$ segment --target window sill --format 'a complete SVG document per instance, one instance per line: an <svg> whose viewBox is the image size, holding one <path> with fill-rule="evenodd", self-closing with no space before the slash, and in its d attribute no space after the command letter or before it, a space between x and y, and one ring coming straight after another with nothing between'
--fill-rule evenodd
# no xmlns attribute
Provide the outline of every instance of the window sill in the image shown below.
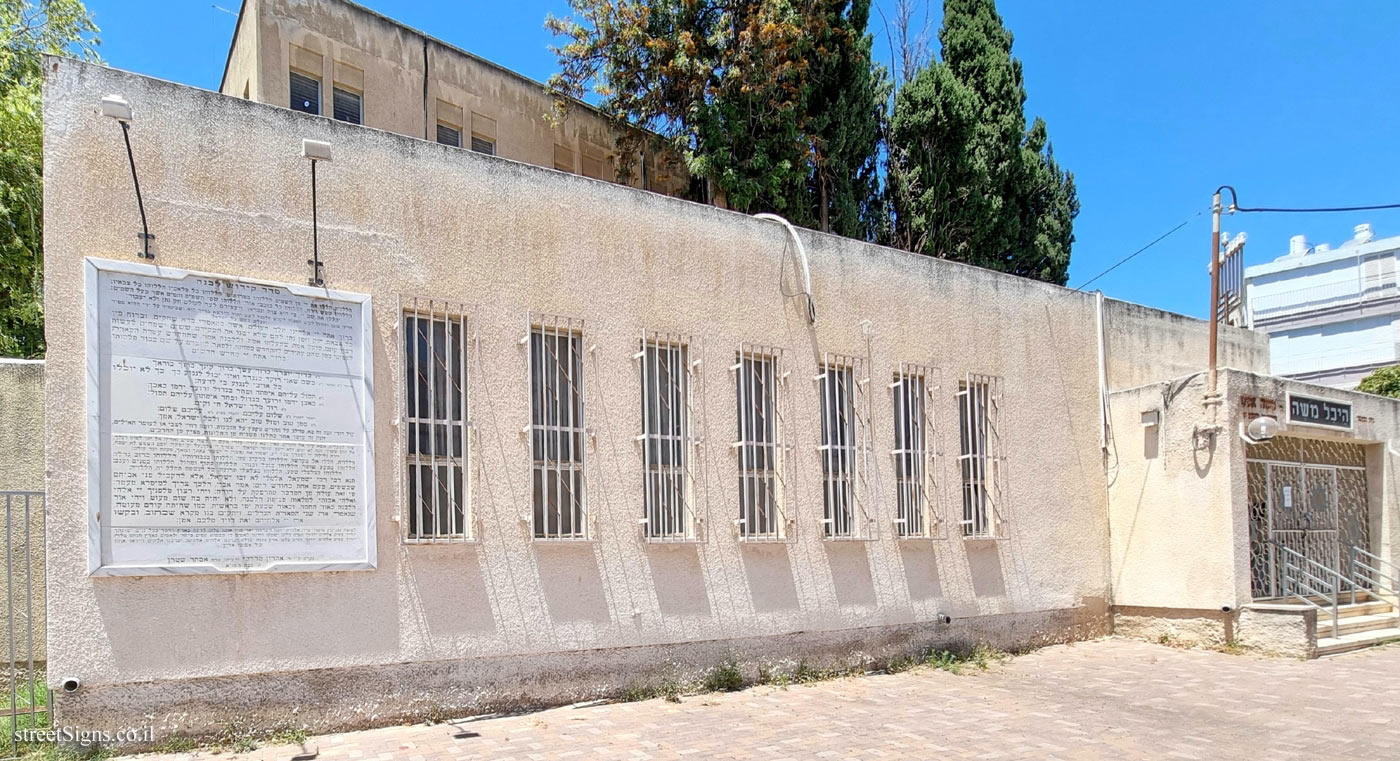
<svg viewBox="0 0 1400 761"><path fill-rule="evenodd" d="M449 536L447 537L411 537L401 538L400 544L407 546L459 546L466 545L471 546L478 545L482 542L479 536L466 537L462 536Z"/></svg>

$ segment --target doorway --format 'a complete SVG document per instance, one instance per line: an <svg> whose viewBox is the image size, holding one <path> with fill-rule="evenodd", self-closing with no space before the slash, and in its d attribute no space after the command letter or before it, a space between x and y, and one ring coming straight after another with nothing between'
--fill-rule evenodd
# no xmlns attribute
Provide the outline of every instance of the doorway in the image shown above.
<svg viewBox="0 0 1400 761"><path fill-rule="evenodd" d="M1353 546L1370 549L1364 446L1351 443L1280 436L1272 441L1248 447L1246 459L1250 520L1251 589L1255 599L1277 598L1283 594L1280 568L1287 549L1338 573Z"/></svg>

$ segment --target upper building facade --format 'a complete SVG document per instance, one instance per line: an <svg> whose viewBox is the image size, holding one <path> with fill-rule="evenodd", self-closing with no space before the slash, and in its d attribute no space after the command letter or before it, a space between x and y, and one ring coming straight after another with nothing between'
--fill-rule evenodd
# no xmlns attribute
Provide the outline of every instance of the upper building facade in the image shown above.
<svg viewBox="0 0 1400 761"><path fill-rule="evenodd" d="M1397 321L1400 317L1400 292L1397 288L1395 258L1400 246L1400 236L1376 239L1370 224L1355 227L1353 238L1334 248L1326 244L1310 246L1302 235L1291 239L1289 253L1271 262L1246 268L1244 278L1249 327L1269 334L1272 373L1341 388L1353 388L1370 371L1400 362L1397 350Z"/></svg>
<svg viewBox="0 0 1400 761"><path fill-rule="evenodd" d="M615 122L587 103L575 101L560 121L547 118L555 104L546 86L354 3L343 0L243 0L220 88L221 93L547 167L671 195L686 195L691 184L682 162L668 153L647 148L633 160L629 176L619 176Z"/></svg>

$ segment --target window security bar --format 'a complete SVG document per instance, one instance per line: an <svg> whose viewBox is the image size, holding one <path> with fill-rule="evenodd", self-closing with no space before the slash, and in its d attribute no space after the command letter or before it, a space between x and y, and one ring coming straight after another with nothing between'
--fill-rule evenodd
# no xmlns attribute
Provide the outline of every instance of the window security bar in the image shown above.
<svg viewBox="0 0 1400 761"><path fill-rule="evenodd" d="M822 521L824 538L831 540L874 539L876 534L874 522L867 508L869 461L869 378L866 373L867 362L862 358L824 353L821 372L814 379L819 385L821 412L821 442L818 448L822 466L824 511Z"/></svg>
<svg viewBox="0 0 1400 761"><path fill-rule="evenodd" d="M643 515L639 520L644 541L663 543L697 542L703 539L703 518L696 509L695 476L700 440L695 434L693 395L698 378L696 370L700 365L698 345L689 335L643 330L639 351L632 356L640 365L643 432L636 439L643 448Z"/></svg>
<svg viewBox="0 0 1400 761"><path fill-rule="evenodd" d="M731 445L739 460L739 514L734 523L740 542L781 542L791 539L792 521L785 516L783 504L785 485L783 474L785 449L782 401L787 375L782 368L782 350L776 347L742 343L736 354L736 363L729 368L735 374L738 429L738 440Z"/></svg>
<svg viewBox="0 0 1400 761"><path fill-rule="evenodd" d="M937 452L936 401L940 385L940 372L937 368L901 362L889 387L892 396L895 437L891 457L894 464L896 509L893 523L898 538L944 538L944 528L938 501Z"/></svg>
<svg viewBox="0 0 1400 761"><path fill-rule="evenodd" d="M959 459L962 482L963 513L960 523L964 538L1003 538L1006 525L1002 517L1004 461L998 428L1001 397L1001 380L995 377L968 373L961 384L959 393L961 453Z"/></svg>
<svg viewBox="0 0 1400 761"><path fill-rule="evenodd" d="M468 319L469 308L446 300L400 297L400 355L405 362L399 433L405 463L401 493L407 513L401 532L405 543L443 543L476 541L480 528L471 506L475 427L469 416L468 377L472 363L469 351L475 341L473 320Z"/></svg>
<svg viewBox="0 0 1400 761"><path fill-rule="evenodd" d="M585 472L587 446L591 433L585 426L586 416L584 370L585 325L582 319L530 313L527 335L520 341L529 348L531 423L526 429L532 454L532 513L528 519L533 539L539 541L588 541L593 537L592 521L587 509Z"/></svg>

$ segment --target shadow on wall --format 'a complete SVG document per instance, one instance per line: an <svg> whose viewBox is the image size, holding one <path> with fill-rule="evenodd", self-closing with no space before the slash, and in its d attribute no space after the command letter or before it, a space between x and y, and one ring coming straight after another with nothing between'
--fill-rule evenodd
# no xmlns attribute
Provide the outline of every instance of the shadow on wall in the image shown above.
<svg viewBox="0 0 1400 761"><path fill-rule="evenodd" d="M978 597L1000 597L1006 595L1006 585L1003 573L1000 543L994 540L966 542L968 564L972 581L974 594Z"/></svg>
<svg viewBox="0 0 1400 761"><path fill-rule="evenodd" d="M561 544L534 543L535 563L539 573L540 584L551 620L556 624L579 621L589 621L597 623L610 623L611 617L597 558L592 544Z"/></svg>
<svg viewBox="0 0 1400 761"><path fill-rule="evenodd" d="M798 597L788 549L785 544L747 544L741 546L744 569L754 611L759 613L798 609Z"/></svg>
<svg viewBox="0 0 1400 761"><path fill-rule="evenodd" d="M852 542L828 542L824 544L838 603L841 607L856 606L874 607L877 603L874 581L870 566L867 543L862 541Z"/></svg>
<svg viewBox="0 0 1400 761"><path fill-rule="evenodd" d="M685 616L708 617L713 613L707 590L699 550L695 545L652 545L647 545L646 557L661 616Z"/></svg>
<svg viewBox="0 0 1400 761"><path fill-rule="evenodd" d="M917 542L902 542L899 554L906 586L910 599L914 601L930 600L944 597L934 548L931 543Z"/></svg>
<svg viewBox="0 0 1400 761"><path fill-rule="evenodd" d="M403 551L399 553L402 574L409 598L408 604L419 622L429 644L456 637L493 632L496 624L487 589L478 546L448 545L417 553Z"/></svg>

